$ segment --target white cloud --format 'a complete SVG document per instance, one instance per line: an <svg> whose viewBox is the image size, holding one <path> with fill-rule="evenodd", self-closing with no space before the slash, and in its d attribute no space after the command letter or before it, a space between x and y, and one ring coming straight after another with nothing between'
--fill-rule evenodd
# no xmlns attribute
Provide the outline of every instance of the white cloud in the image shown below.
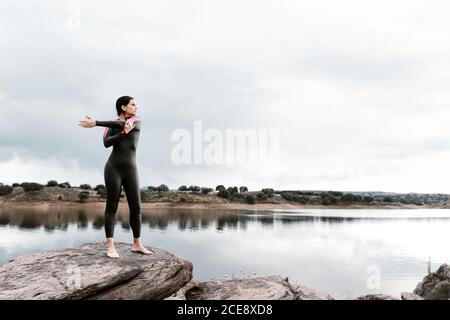
<svg viewBox="0 0 450 320"><path fill-rule="evenodd" d="M8 9L8 14L0 22L0 112L9 119L0 126L0 174L3 181L49 180L43 176L47 173L75 183L103 183L103 166L109 152L101 145L101 129L88 131L77 127L77 121L87 114L100 120L114 117L114 101L119 95L128 94L136 97L143 125L138 153L141 185L165 183L174 188L188 183L214 186L218 184L246 185L253 190L268 186L280 188L449 192L447 170L449 141L446 120L450 115L450 94L447 89L450 71L450 42L447 35L450 25L447 15L450 5L445 1L323 1L197 1L112 2L44 1L27 5L12 1L3 1L0 6ZM278 129L280 133L280 166L251 167L235 166L175 166L170 162L171 132L179 128L192 129L194 120L202 120L207 127L219 129ZM69 28L67 24L72 6L80 9L80 28ZM14 150L26 150L26 158L11 158Z"/></svg>
<svg viewBox="0 0 450 320"><path fill-rule="evenodd" d="M67 181L73 185L77 185L99 179L99 174L102 179L102 170L91 170L79 167L75 160L63 159L59 159L50 157L46 159L34 157L25 150L3 150L1 152L8 152L8 154L12 154L12 158L1 163L0 169L3 183L11 184L15 182L36 182L45 184L50 180L55 180L61 183Z"/></svg>

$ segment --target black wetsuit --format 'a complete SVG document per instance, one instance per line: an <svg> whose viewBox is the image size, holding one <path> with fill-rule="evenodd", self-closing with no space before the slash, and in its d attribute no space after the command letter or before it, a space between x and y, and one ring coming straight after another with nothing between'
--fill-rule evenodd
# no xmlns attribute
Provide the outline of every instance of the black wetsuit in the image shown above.
<svg viewBox="0 0 450 320"><path fill-rule="evenodd" d="M135 127L126 134L123 129L126 120L104 121L96 121L96 126L106 127L103 136L103 140L105 148L112 146L114 147L104 167L104 176L106 191L105 228L105 233L107 238L113 237L114 233L115 218L121 193L122 185L128 202L130 213L129 219L134 238L139 238L141 226L140 201L140 194L139 181L136 163L136 150L139 138L141 122L139 118L135 117L128 118L134 121Z"/></svg>

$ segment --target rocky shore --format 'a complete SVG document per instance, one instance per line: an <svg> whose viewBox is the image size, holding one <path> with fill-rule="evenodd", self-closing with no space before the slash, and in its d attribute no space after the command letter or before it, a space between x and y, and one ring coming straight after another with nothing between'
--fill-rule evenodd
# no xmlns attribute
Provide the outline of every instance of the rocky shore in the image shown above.
<svg viewBox="0 0 450 320"><path fill-rule="evenodd" d="M118 242L116 247L121 257L120 259L111 259L106 256L104 242L85 243L80 246L48 251L26 256L20 256L0 267L0 299L7 300L37 299L44 300L73 299L125 299L212 300L244 299L253 300L330 300L334 298L326 293L292 282L286 277L275 275L225 279L213 279L209 281L200 282L193 277L193 264L187 260L157 247L149 247L156 254L146 255L131 252L130 244ZM356 300L426 300L430 299L443 300L450 300L450 265L442 264L437 271L426 276L417 286L413 293L403 292L399 298L381 294L357 297Z"/></svg>

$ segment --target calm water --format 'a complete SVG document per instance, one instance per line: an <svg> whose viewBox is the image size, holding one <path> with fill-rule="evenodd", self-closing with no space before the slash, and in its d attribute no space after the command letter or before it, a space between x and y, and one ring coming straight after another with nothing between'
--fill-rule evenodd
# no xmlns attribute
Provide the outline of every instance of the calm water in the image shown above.
<svg viewBox="0 0 450 320"><path fill-rule="evenodd" d="M388 209L384 210L368 209L313 209L301 210L240 211L208 209L152 209L143 211L142 235L144 243L163 248L192 262L194 266L194 276L202 281L217 277L263 274L278 274L287 276L293 281L328 292L338 298L348 298L363 294L382 292L398 296L403 291L412 291L416 285L426 274L428 261L431 256L431 268L433 272L442 262L450 263L450 252L447 247L450 242L450 209ZM103 220L103 211L82 207L61 206L41 209L30 207L20 207L12 209L0 208L0 265L17 256L104 239ZM128 209L119 209L115 231L116 240L129 242L132 236L128 221Z"/></svg>

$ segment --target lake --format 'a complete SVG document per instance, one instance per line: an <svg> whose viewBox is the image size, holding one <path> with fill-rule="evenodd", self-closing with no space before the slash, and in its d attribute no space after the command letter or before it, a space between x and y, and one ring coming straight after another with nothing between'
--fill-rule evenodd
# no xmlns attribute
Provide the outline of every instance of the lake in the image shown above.
<svg viewBox="0 0 450 320"><path fill-rule="evenodd" d="M412 292L417 284L426 275L429 261L433 272L441 263L450 263L450 209L322 209L266 210L182 209L142 209L142 237L144 244L160 247L192 262L194 266L194 276L201 281L217 277L277 274L287 276L291 281L327 292L337 298L350 298L369 293L386 293L398 297L402 291ZM15 257L52 249L78 245L93 241L104 240L103 210L85 206L58 205L44 209L32 207L0 208L0 265L4 264ZM132 235L128 220L128 209L119 209L115 231L115 241L131 242Z"/></svg>

